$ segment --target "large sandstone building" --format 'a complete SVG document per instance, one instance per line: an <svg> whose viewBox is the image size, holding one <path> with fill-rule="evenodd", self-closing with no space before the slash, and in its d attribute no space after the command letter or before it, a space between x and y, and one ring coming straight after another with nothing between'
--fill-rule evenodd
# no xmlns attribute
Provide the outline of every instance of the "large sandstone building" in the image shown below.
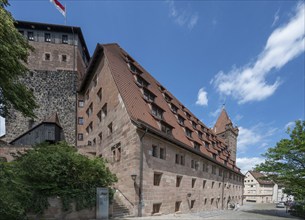
<svg viewBox="0 0 305 220"><path fill-rule="evenodd" d="M226 209L230 203L242 202L244 177L236 165L236 149L238 130L232 123L224 108L212 131L194 115L160 83L155 79L125 51L118 44L98 44L90 59L80 28L29 22L19 22L17 27L37 50L31 54L29 61L30 73L23 79L26 85L33 89L40 107L37 111L38 117L35 122L39 124L49 117L57 118L52 121L62 128L65 140L78 147L80 152L92 154L106 159L111 170L117 175L119 180L115 187L117 189L115 198L127 209L130 215L141 216L179 212L185 213L209 210ZM33 130L33 122L14 111L14 117L6 120L6 141L13 143L21 140L25 133Z"/></svg>

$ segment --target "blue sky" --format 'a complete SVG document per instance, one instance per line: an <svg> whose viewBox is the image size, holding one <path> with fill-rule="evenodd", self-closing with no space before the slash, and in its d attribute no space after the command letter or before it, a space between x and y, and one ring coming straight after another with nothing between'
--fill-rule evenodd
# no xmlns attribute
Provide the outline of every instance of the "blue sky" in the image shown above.
<svg viewBox="0 0 305 220"><path fill-rule="evenodd" d="M171 92L208 126L212 127L216 120L224 103L226 109L234 123L239 127L240 131L238 146L237 164L244 170L250 169L253 164L263 161L261 155L269 147L275 146L276 141L287 137L285 130L294 121L298 119L304 120L304 43L304 16L305 10L304 1L166 1L72 1L60 1L67 6L67 24L81 27L91 55L97 43L107 43L116 42L129 53L149 72ZM64 18L48 0L24 1L15 1L11 0L8 9L16 19L59 24L64 24Z"/></svg>

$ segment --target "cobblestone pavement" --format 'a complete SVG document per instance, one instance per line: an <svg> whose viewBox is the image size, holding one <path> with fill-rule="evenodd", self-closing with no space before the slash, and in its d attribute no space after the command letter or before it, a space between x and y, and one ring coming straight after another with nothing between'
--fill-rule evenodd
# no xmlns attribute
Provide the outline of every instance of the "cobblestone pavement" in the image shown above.
<svg viewBox="0 0 305 220"><path fill-rule="evenodd" d="M228 219L233 220L237 219L244 220L280 220L297 219L301 219L296 217L292 216L288 213L285 212L285 208L276 208L274 204L266 204L246 203L237 210L236 211L230 210L221 210L205 212L194 213L182 214L174 214L158 216L141 217L123 218L115 218L122 220L133 220L166 219L168 220L173 219L178 220L201 219L205 219L224 220Z"/></svg>

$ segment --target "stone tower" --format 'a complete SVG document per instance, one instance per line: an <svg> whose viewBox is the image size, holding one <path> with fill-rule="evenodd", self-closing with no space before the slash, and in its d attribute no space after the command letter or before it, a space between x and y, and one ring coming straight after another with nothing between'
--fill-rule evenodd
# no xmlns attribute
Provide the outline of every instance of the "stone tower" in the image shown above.
<svg viewBox="0 0 305 220"><path fill-rule="evenodd" d="M217 120L217 121L214 126L213 130L216 134L218 137L223 139L227 145L230 152L230 159L236 162L236 161L237 139L239 131L237 126L234 126L225 109L226 108L223 108L221 113Z"/></svg>
<svg viewBox="0 0 305 220"><path fill-rule="evenodd" d="M36 119L25 118L20 112L11 109L11 116L6 118L6 128L5 141L11 142L44 120L52 114L57 113L60 122L63 129L64 139L70 144L75 145L75 140L77 125L76 115L77 113L77 90L81 80L83 77L90 58L80 27L76 27L32 22L18 21L15 26L23 36L29 41L30 45L34 47L34 51L29 54L27 65L30 71L26 73L24 77L20 79L35 95L36 101L39 106L35 111Z"/></svg>

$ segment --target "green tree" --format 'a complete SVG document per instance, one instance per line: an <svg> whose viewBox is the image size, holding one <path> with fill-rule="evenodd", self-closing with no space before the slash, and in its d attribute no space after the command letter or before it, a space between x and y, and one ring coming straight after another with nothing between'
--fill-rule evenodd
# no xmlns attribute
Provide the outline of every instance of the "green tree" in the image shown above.
<svg viewBox="0 0 305 220"><path fill-rule="evenodd" d="M48 206L47 198L56 196L61 198L64 210L70 210L70 202L75 202L77 209L89 208L95 206L96 198L96 187L109 187L118 180L116 176L110 172L103 159L99 158L90 159L83 155L77 153L76 149L63 142L58 144L50 145L45 143L38 145L24 154L20 156L14 161L9 163L3 162L0 166L0 219L23 219L27 212L42 213Z"/></svg>
<svg viewBox="0 0 305 220"><path fill-rule="evenodd" d="M28 70L25 65L29 54L29 51L33 49L22 35L17 30L14 25L14 20L11 14L4 8L9 5L7 0L0 0L0 116L6 117L5 116L9 115L9 109L12 107L21 112L24 116L35 117L33 110L37 107L33 93L24 86L18 79L25 74Z"/></svg>
<svg viewBox="0 0 305 220"><path fill-rule="evenodd" d="M283 185L287 194L293 195L296 199L301 200L305 200L305 121L299 120L295 122L295 126L293 130L288 129L287 132L290 136L290 139L283 139L278 142L274 148L269 148L267 152L262 156L266 157L266 161L256 167L256 170L265 172L268 177L277 183Z"/></svg>

